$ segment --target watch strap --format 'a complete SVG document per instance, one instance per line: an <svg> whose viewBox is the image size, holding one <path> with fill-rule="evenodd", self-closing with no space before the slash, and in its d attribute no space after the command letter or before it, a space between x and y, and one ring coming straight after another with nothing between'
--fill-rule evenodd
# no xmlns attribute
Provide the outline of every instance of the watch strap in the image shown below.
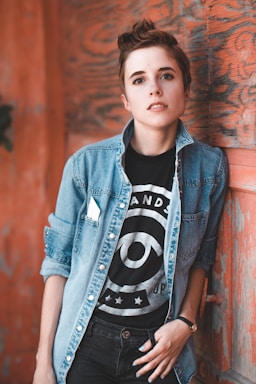
<svg viewBox="0 0 256 384"><path fill-rule="evenodd" d="M196 332L197 328L197 324L195 324L186 318L182 316L179 316L176 318L182 321L188 325L192 333Z"/></svg>

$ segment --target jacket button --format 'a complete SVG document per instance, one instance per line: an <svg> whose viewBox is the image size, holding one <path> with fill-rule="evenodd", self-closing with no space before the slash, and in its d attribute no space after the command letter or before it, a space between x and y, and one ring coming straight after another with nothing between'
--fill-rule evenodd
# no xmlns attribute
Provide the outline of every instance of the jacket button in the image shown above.
<svg viewBox="0 0 256 384"><path fill-rule="evenodd" d="M66 361L69 362L71 361L71 356L69 355L66 356Z"/></svg>
<svg viewBox="0 0 256 384"><path fill-rule="evenodd" d="M113 233L112 232L109 236L110 239L114 239L115 238L115 234Z"/></svg>
<svg viewBox="0 0 256 384"><path fill-rule="evenodd" d="M120 203L120 207L122 210L125 206L125 204L124 203Z"/></svg>
<svg viewBox="0 0 256 384"><path fill-rule="evenodd" d="M88 299L90 300L88 301L93 301L94 299L94 295L89 295Z"/></svg>
<svg viewBox="0 0 256 384"><path fill-rule="evenodd" d="M77 329L78 332L81 332L82 330L82 326L80 325L78 325L76 329Z"/></svg>
<svg viewBox="0 0 256 384"><path fill-rule="evenodd" d="M104 264L102 264L99 266L99 270L101 270L102 271L106 269L104 268L106 268Z"/></svg>

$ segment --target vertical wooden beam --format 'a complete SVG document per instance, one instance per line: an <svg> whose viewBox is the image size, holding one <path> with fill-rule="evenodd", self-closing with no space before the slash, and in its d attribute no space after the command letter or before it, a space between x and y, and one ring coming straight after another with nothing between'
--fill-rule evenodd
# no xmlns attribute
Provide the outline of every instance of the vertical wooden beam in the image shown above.
<svg viewBox="0 0 256 384"><path fill-rule="evenodd" d="M0 380L1 384L19 383L20 384L31 382L38 336L42 288L42 280L38 274L43 256L43 227L47 221L47 215L52 208L56 193L56 186L59 180L64 158L63 151L63 118L61 82L59 67L58 44L59 13L57 8L58 2L33 1L5 0L0 2L0 44L1 48L0 59L0 90L4 102L13 105L13 122L10 134L14 144L14 152L8 153L0 146L0 186L1 190L0 227L0 325Z"/></svg>

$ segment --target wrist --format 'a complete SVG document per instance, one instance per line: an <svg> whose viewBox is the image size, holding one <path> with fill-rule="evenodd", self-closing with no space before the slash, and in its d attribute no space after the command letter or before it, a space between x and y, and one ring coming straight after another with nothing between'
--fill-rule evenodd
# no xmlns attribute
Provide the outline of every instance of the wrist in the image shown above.
<svg viewBox="0 0 256 384"><path fill-rule="evenodd" d="M52 352L48 350L44 349L38 349L36 356L36 361L37 365L41 365L48 366L52 365Z"/></svg>

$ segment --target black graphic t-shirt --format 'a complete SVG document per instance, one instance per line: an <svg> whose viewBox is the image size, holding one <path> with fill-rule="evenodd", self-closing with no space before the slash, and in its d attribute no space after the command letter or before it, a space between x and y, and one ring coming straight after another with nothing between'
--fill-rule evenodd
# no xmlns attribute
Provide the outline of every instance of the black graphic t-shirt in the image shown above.
<svg viewBox="0 0 256 384"><path fill-rule="evenodd" d="M123 225L115 253L109 270L108 277L106 281L99 300L96 312L98 316L116 324L141 328L160 326L163 322L168 308L167 284L163 266L163 251L168 209L171 197L172 182L174 171L175 148L157 156L145 156L138 153L129 145L126 154L125 169L130 181L133 185L131 198L126 218Z"/></svg>

